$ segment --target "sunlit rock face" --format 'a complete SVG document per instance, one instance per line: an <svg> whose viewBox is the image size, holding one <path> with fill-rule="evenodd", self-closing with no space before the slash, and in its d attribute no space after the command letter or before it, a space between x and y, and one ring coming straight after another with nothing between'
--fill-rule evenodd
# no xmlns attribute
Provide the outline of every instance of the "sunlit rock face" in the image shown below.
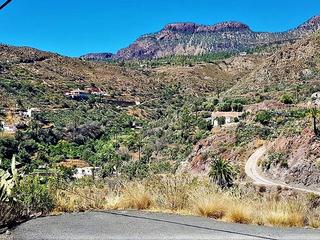
<svg viewBox="0 0 320 240"><path fill-rule="evenodd" d="M141 36L136 41L126 48L120 50L114 55L106 56L107 59L122 60L129 60L136 59L140 60L147 59L154 59L167 56L184 55L196 55L209 53L226 52L241 52L260 47L276 44L295 41L315 32L320 29L320 16L315 16L299 26L293 29L283 32L272 33L270 32L256 32L251 30L249 26L240 22L233 21L229 21L211 25L204 25L193 23L177 23L167 24L163 29L158 32ZM104 59L103 55L94 56L92 54L88 56L93 59L95 58L99 60Z"/></svg>

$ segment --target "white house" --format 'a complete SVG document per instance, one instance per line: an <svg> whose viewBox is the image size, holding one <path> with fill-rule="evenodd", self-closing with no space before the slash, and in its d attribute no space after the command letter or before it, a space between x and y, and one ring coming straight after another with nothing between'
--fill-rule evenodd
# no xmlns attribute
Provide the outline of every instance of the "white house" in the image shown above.
<svg viewBox="0 0 320 240"><path fill-rule="evenodd" d="M7 124L3 121L1 122L3 129L3 131L9 133L15 133L17 130L16 126L13 124Z"/></svg>
<svg viewBox="0 0 320 240"><path fill-rule="evenodd" d="M29 110L28 108L26 112L23 112L23 116L30 118L32 118L34 112L39 112L41 111L37 108L30 108Z"/></svg>
<svg viewBox="0 0 320 240"><path fill-rule="evenodd" d="M90 94L89 91L85 90L82 90L78 88L78 89L73 90L69 92L65 93L65 96L72 99L86 99L88 98Z"/></svg>
<svg viewBox="0 0 320 240"><path fill-rule="evenodd" d="M95 174L101 169L98 167L85 167L81 168L75 168L75 172L73 176L73 177L78 179L81 178L88 176L91 177L95 175L93 174Z"/></svg>
<svg viewBox="0 0 320 240"><path fill-rule="evenodd" d="M313 93L311 97L312 101L312 103L314 103L316 105L320 105L320 92L316 92L314 93Z"/></svg>
<svg viewBox="0 0 320 240"><path fill-rule="evenodd" d="M211 122L213 126L213 127L217 127L221 125L227 125L232 123L236 121L234 120L241 118L243 114L243 112L213 112L211 116ZM223 124L219 123L219 118L223 118L225 120Z"/></svg>

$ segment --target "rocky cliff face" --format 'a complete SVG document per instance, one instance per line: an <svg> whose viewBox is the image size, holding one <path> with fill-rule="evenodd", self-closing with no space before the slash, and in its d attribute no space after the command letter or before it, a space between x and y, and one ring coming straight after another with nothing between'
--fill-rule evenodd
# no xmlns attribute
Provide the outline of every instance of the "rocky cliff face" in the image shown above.
<svg viewBox="0 0 320 240"><path fill-rule="evenodd" d="M288 167L282 167L278 165L276 166L272 165L270 169L266 172L269 174L275 179L291 184L295 184L298 186L308 186L316 190L319 186L320 182L320 142L314 135L311 129L305 129L301 135L288 138L279 138L275 143L273 148L268 152L270 153L279 152L283 153L287 162Z"/></svg>
<svg viewBox="0 0 320 240"><path fill-rule="evenodd" d="M140 37L132 44L128 47L121 50L111 58L118 60L145 59L152 59L174 55L197 55L209 53L224 52L239 52L258 47L273 44L277 44L295 40L303 37L320 29L320 16L316 16L294 29L284 32L277 33L261 32L255 32L250 29L248 25L238 22L225 22L212 25L203 25L192 23L175 23L166 25L161 31L153 34L148 34Z"/></svg>

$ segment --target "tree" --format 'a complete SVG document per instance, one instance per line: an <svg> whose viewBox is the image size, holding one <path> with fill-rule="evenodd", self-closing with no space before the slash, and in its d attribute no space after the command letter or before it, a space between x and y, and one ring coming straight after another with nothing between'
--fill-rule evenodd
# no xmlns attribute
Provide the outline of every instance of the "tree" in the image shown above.
<svg viewBox="0 0 320 240"><path fill-rule="evenodd" d="M221 158L215 157L213 163L212 161L211 169L209 173L209 177L218 185L223 188L232 186L236 172L233 166L229 163Z"/></svg>

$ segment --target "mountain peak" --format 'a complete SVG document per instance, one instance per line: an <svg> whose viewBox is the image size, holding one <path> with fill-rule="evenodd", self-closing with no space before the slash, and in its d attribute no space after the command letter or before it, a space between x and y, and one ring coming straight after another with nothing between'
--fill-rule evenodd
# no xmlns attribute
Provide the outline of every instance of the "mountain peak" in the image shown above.
<svg viewBox="0 0 320 240"><path fill-rule="evenodd" d="M183 22L179 23L173 23L165 25L164 29L162 29L166 31L181 32L195 32L201 25L193 23Z"/></svg>
<svg viewBox="0 0 320 240"><path fill-rule="evenodd" d="M318 15L313 17L307 22L311 25L313 25L320 24L320 15Z"/></svg>
<svg viewBox="0 0 320 240"><path fill-rule="evenodd" d="M218 31L216 32L225 31L239 31L250 30L249 26L243 23L235 21L225 21L227 22L223 22L215 24L211 26L208 26L208 29L212 31Z"/></svg>
<svg viewBox="0 0 320 240"><path fill-rule="evenodd" d="M168 24L164 27L163 31L179 32L186 33L207 32L214 32L235 31L241 31L250 30L249 26L240 22L232 21L226 21L228 22L224 22L212 25L202 25L194 23L186 22Z"/></svg>
<svg viewBox="0 0 320 240"><path fill-rule="evenodd" d="M306 37L320 29L320 16L314 16L309 20L297 27L293 29L279 33L280 32L256 32L251 30L248 25L237 21L228 21L210 25L199 24L190 22L182 22L168 24L161 30L155 33L146 34L136 40L136 41L126 48L120 50L114 55L110 59L120 60L145 59L154 59L167 56L190 55L198 55L210 53L217 53L226 52L235 53L249 50L250 49L289 42ZM104 57L99 56L89 55L89 59L99 59Z"/></svg>
<svg viewBox="0 0 320 240"><path fill-rule="evenodd" d="M320 15L316 15L318 16L315 16L310 19L304 23L299 26L298 29L319 29L320 27Z"/></svg>

